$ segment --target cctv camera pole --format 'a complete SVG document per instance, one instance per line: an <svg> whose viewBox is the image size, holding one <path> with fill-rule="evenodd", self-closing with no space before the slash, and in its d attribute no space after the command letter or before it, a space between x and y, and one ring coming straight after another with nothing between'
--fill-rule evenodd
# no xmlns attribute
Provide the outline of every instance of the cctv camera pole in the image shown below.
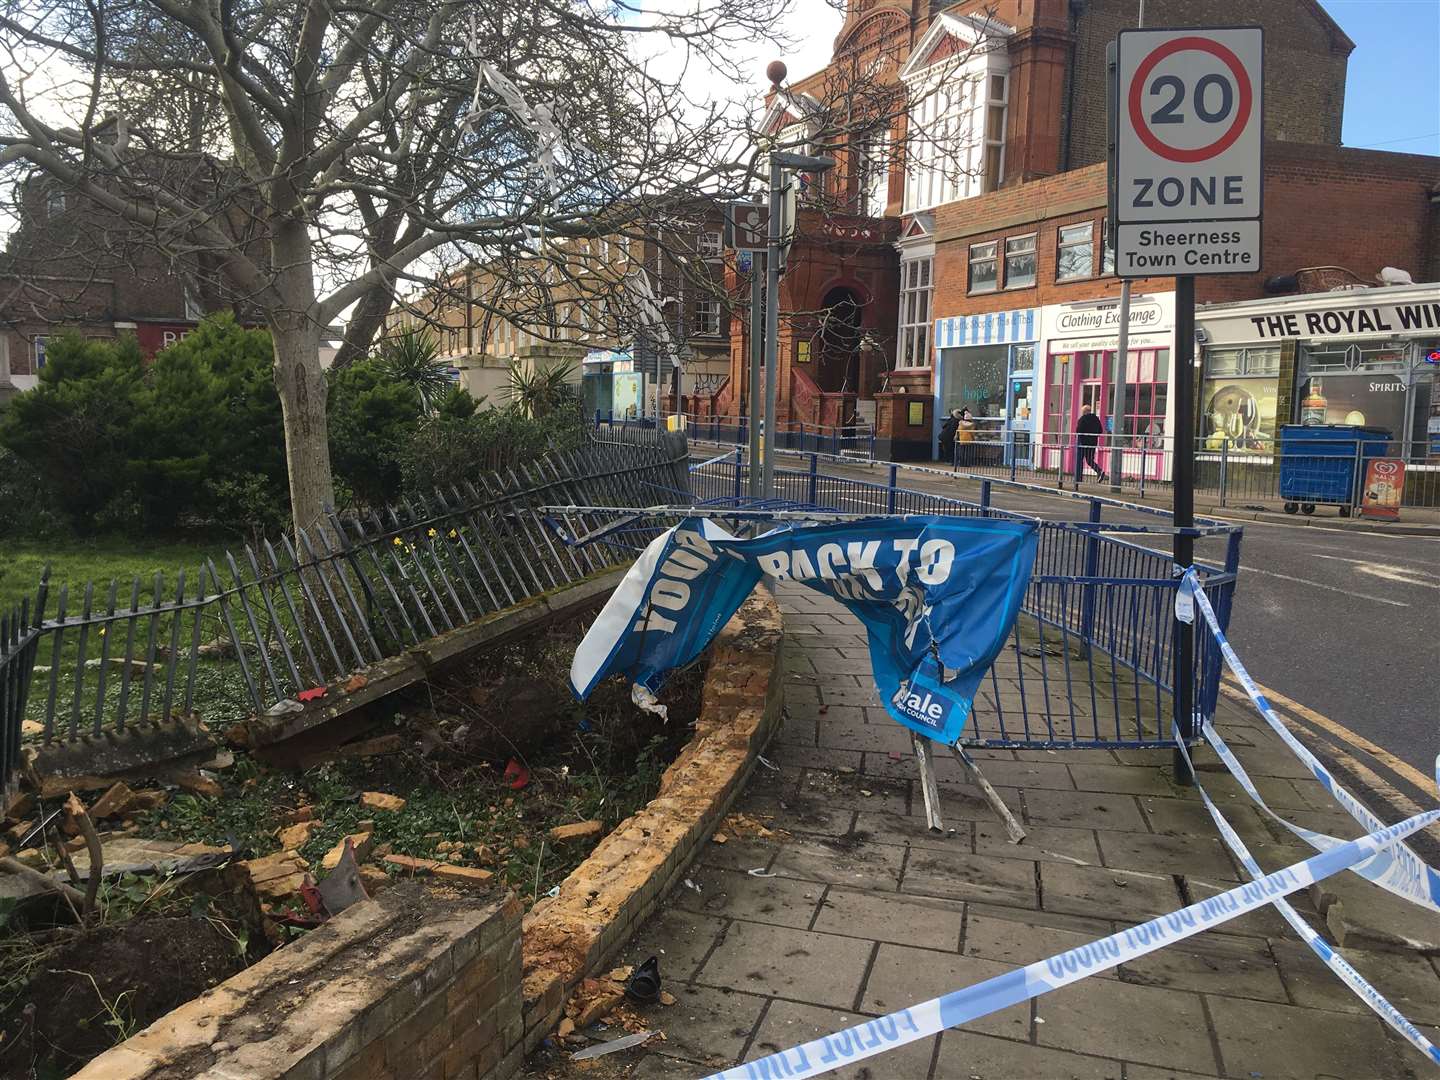
<svg viewBox="0 0 1440 1080"><path fill-rule="evenodd" d="M776 403L779 378L778 367L778 292L781 269L782 243L788 245L794 236L782 236L782 228L794 232L796 222L782 223L784 171L789 170L818 174L835 167L835 158L772 151L770 174L770 212L768 233L765 332L766 395L763 482L765 496L772 499L777 495L774 484L774 457L776 426Z"/></svg>
<svg viewBox="0 0 1440 1080"><path fill-rule="evenodd" d="M788 156L772 152L770 169L769 212L766 261L766 285L764 323L765 408L763 462L763 498L774 498L774 461L777 395L779 379L777 369L778 337L778 298L781 246L782 185L783 177L781 157Z"/></svg>
<svg viewBox="0 0 1440 1080"><path fill-rule="evenodd" d="M749 356L748 430L749 472L749 496L758 499L763 495L762 478L759 465L761 454L761 369L764 352L765 328L763 293L765 282L762 276L762 255L758 252L751 252L751 270Z"/></svg>

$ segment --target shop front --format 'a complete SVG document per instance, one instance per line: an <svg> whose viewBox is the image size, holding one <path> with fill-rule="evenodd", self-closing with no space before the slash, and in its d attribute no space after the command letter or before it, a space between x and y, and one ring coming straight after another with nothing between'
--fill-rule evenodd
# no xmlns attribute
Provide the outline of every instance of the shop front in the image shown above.
<svg viewBox="0 0 1440 1080"><path fill-rule="evenodd" d="M1044 307L1042 320L1044 375L1038 466L1071 475L1075 467L1075 429L1086 407L1100 418L1106 432L1120 443L1124 475L1160 479L1169 474L1166 437L1172 429L1171 394L1174 296L1173 292L1133 296L1129 314L1124 417L1112 416L1115 383L1122 375L1117 361L1119 305L1116 299Z"/></svg>
<svg viewBox="0 0 1440 1080"><path fill-rule="evenodd" d="M1437 366L1427 358L1440 347L1440 286L1431 284L1316 294L1208 306L1197 311L1197 333L1203 345L1199 427L1208 449L1227 444L1232 453L1263 455L1273 453L1276 432L1283 424L1322 425L1336 424L1385 429L1392 436L1389 454L1415 465L1433 457L1429 429L1437 394Z"/></svg>
<svg viewBox="0 0 1440 1080"><path fill-rule="evenodd" d="M1035 357L1041 310L1034 307L938 319L934 328L937 359L935 393L935 436L937 457L939 428L954 409L969 409L970 425L958 434L958 454L963 464L980 465L1003 463L1029 467L1033 454L1032 437L1035 397Z"/></svg>
<svg viewBox="0 0 1440 1080"><path fill-rule="evenodd" d="M587 415L625 419L639 417L644 399L644 374L636 371L636 364L631 353L609 350L593 350L585 356L582 365L582 398Z"/></svg>

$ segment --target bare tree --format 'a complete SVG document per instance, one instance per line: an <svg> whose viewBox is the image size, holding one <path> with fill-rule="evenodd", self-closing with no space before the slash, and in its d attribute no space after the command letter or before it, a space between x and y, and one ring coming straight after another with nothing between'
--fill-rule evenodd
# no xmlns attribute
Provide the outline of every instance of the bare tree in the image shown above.
<svg viewBox="0 0 1440 1080"><path fill-rule="evenodd" d="M315 522L333 498L319 344L321 332L350 310L347 356L367 349L400 281L432 279L437 267L468 261L518 263L562 239L613 235L705 193L722 196L743 185L735 109L686 94L694 70L740 80L730 49L769 34L784 0L717 0L643 6L600 0L501 0L487 4L399 0L5 0L0 5L0 164L18 181L38 171L77 194L109 221L103 241L78 235L73 242L154 247L227 300L258 311L274 339L276 381L283 407L293 519L298 527Z"/></svg>

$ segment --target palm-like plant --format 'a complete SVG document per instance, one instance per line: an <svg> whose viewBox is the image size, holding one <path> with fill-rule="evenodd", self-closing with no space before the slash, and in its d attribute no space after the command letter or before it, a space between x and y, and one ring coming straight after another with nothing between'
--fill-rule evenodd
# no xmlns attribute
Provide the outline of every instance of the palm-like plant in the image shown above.
<svg viewBox="0 0 1440 1080"><path fill-rule="evenodd" d="M513 362L509 368L507 394L512 406L528 417L539 419L579 400L572 381L576 370L574 363L563 363L544 368L538 368L528 373L521 368L518 362Z"/></svg>
<svg viewBox="0 0 1440 1080"><path fill-rule="evenodd" d="M380 345L379 360L389 377L412 386L419 395L427 412L433 412L436 404L452 387L446 364L440 360L437 340L429 332L411 327L404 330L397 336L386 340Z"/></svg>

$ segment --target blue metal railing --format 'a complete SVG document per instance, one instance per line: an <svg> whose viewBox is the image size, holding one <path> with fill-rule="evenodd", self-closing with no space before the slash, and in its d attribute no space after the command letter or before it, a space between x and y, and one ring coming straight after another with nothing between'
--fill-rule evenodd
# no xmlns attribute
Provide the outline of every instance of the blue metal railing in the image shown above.
<svg viewBox="0 0 1440 1080"><path fill-rule="evenodd" d="M783 421L778 424L776 438L778 448L787 451L828 455L866 461L874 460L875 435L873 427L866 423L840 426L811 424L801 421ZM692 441L734 445L748 445L749 427L745 418L708 417L686 414L686 431ZM597 410L594 419L597 432L641 427L654 428L654 417L618 418Z"/></svg>
<svg viewBox="0 0 1440 1080"><path fill-rule="evenodd" d="M1022 748L1170 746L1172 718L1179 718L1184 734L1195 737L1200 719L1212 718L1217 700L1221 656L1211 640L1197 639L1194 672L1195 698L1189 708L1176 706L1174 685L1175 631L1174 602L1178 581L1170 555L1137 542L1149 535L1171 535L1169 525L1140 525L1114 520L1117 510L1155 515L1155 510L1091 495L1085 521L1041 521L1036 562L1020 618L976 700L967 746ZM978 502L899 486L899 466L889 465L884 483L825 473L819 455L810 455L803 468L776 468L776 497L788 504L858 513L942 514L1037 520L995 502L996 489L1030 487L998 480L981 482ZM1196 531L1225 541L1224 565L1197 565L1208 598L1227 627L1237 575L1242 528L1208 521ZM691 470L691 490L696 502L740 501L748 468L739 453Z"/></svg>

